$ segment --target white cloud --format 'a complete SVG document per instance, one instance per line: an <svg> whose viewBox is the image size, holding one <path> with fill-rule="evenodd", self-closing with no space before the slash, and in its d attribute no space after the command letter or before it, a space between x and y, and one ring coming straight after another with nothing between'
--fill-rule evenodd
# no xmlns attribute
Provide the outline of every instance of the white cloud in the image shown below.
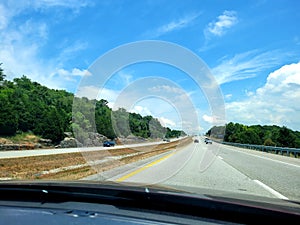
<svg viewBox="0 0 300 225"><path fill-rule="evenodd" d="M97 87L97 86L90 85L88 86L80 86L77 91L76 94L77 97L86 97L90 99L95 99L99 100L102 99L106 100L110 103L110 107L113 105L117 98L120 93L120 92L115 90L109 89L104 87L104 88Z"/></svg>
<svg viewBox="0 0 300 225"><path fill-rule="evenodd" d="M137 113L143 116L150 115L154 114L152 113L151 112L147 107L145 107L137 105L135 105L132 110L129 111L132 112Z"/></svg>
<svg viewBox="0 0 300 225"><path fill-rule="evenodd" d="M133 76L133 75L127 72L121 71L117 73L117 79L119 80L121 79L125 86L127 86L132 82Z"/></svg>
<svg viewBox="0 0 300 225"><path fill-rule="evenodd" d="M68 6L61 5L56 1L33 1L29 3L27 2L21 1L17 4L11 1L6 1L8 2L0 4L0 26L1 36L0 43L1 47L0 52L0 60L3 64L3 68L8 79L11 79L25 75L31 79L51 88L60 89L66 89L69 82L75 82L77 80L73 78L82 76L85 71L78 68L65 69L64 63L67 57L56 57L50 58L46 61L42 59L41 54L43 48L48 41L49 29L49 24L43 21L35 20L31 18L26 19L21 23L15 23L14 18L20 14L27 10L38 10L42 13L44 9L43 7L53 6L64 7L70 7ZM84 46L80 42L76 42L71 50L71 48L62 49L62 56L71 55L74 57L76 51L82 50ZM79 1L77 1L79 7L83 7ZM1 17L6 17L2 21Z"/></svg>
<svg viewBox="0 0 300 225"><path fill-rule="evenodd" d="M214 21L209 23L207 28L205 31L206 35L222 36L227 30L238 22L237 13L234 11L224 11L223 14L217 17L217 21Z"/></svg>
<svg viewBox="0 0 300 225"><path fill-rule="evenodd" d="M82 70L77 68L73 68L72 70L58 69L56 73L58 75L62 77L67 79L72 77L75 76L83 77L84 76L90 75L90 72L86 70Z"/></svg>
<svg viewBox="0 0 300 225"><path fill-rule="evenodd" d="M169 33L173 31L182 29L186 27L192 23L200 14L201 13L193 13L186 16L176 20L174 20L153 30L146 32L144 36L149 36L153 38L155 38L163 35L167 33Z"/></svg>
<svg viewBox="0 0 300 225"><path fill-rule="evenodd" d="M203 115L202 117L204 121L209 123L213 123L213 117L207 115Z"/></svg>
<svg viewBox="0 0 300 225"><path fill-rule="evenodd" d="M226 100L230 100L232 98L232 94L228 94L224 96Z"/></svg>
<svg viewBox="0 0 300 225"><path fill-rule="evenodd" d="M281 126L284 125L294 129L300 130L299 112L300 110L300 62L283 66L279 69L269 74L265 85L258 89L245 100L233 102L226 104L226 112L228 121L242 122L248 124L276 124Z"/></svg>
<svg viewBox="0 0 300 225"><path fill-rule="evenodd" d="M33 3L35 7L41 8L50 7L61 7L66 8L77 9L90 5L89 1L83 0L63 0L65 1L57 0L38 0L31 2Z"/></svg>
<svg viewBox="0 0 300 225"><path fill-rule="evenodd" d="M149 88L150 91L157 92L164 92L166 94L181 94L185 93L184 90L180 89L180 88L168 85L159 85Z"/></svg>
<svg viewBox="0 0 300 225"><path fill-rule="evenodd" d="M269 51L261 53L255 50L251 51L235 55L231 58L226 58L222 60L222 62L211 70L216 79L219 84L222 84L237 80L240 80L249 78L254 77L259 73L265 70L277 65L281 63L284 58L286 58L286 54L279 51Z"/></svg>
<svg viewBox="0 0 300 225"><path fill-rule="evenodd" d="M85 42L79 41L75 41L75 43L71 43L67 42L63 43L61 47L62 49L62 50L57 58L60 62L64 62L70 59L71 58L73 58L76 53L86 49L88 46L89 45Z"/></svg>
<svg viewBox="0 0 300 225"><path fill-rule="evenodd" d="M169 119L163 117L159 117L161 118L158 118L160 122L162 125L162 126L167 127L171 127L169 126L174 127L176 126L176 123L173 121Z"/></svg>
<svg viewBox="0 0 300 225"><path fill-rule="evenodd" d="M0 30L6 28L9 20L10 19L10 15L8 15L8 11L6 9L3 5L0 5Z"/></svg>
<svg viewBox="0 0 300 225"><path fill-rule="evenodd" d="M226 122L222 119L221 119L217 116L209 116L205 114L202 116L202 118L203 120L208 123L215 125L224 125L225 123Z"/></svg>

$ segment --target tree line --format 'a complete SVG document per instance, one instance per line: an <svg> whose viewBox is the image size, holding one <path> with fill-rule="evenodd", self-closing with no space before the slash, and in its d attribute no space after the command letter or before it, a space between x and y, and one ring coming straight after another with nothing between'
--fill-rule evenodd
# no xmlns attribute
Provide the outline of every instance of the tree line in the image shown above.
<svg viewBox="0 0 300 225"><path fill-rule="evenodd" d="M159 120L149 115L145 116L135 113L131 113L121 108L115 111L110 108L107 101L103 99L99 100L91 100L85 97L79 98L64 90L58 90L50 89L24 76L20 78L16 78L11 81L5 79L5 75L0 62L0 136L12 136L19 132L31 132L44 138L51 139L55 144L64 139L64 132L74 132L81 143L87 138L87 132L91 132L95 131L111 139L118 137L126 137L130 135L146 138L161 138L165 137L170 138L185 135L183 131L174 130L164 127L160 124ZM73 109L73 101L76 97L76 104Z"/></svg>
<svg viewBox="0 0 300 225"><path fill-rule="evenodd" d="M249 126L237 123L230 122L224 126L215 126L210 129L206 134L207 135L216 138L223 138L225 142L229 142L247 144L253 144L271 146L285 147L296 148L300 148L300 131L294 131L284 126L281 127L276 125L253 125Z"/></svg>

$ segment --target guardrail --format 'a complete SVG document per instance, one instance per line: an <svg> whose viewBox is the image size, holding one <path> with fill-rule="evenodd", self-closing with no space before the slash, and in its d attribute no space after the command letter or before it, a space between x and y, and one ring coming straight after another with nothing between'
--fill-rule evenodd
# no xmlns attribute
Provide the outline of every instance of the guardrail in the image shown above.
<svg viewBox="0 0 300 225"><path fill-rule="evenodd" d="M296 158L300 156L300 149L294 148L282 147L266 146L262 145L244 144L239 143L223 142L218 142L227 145L244 148L261 151L266 152L270 152L278 154L284 155L285 152L288 157L292 153L295 158L296 156Z"/></svg>

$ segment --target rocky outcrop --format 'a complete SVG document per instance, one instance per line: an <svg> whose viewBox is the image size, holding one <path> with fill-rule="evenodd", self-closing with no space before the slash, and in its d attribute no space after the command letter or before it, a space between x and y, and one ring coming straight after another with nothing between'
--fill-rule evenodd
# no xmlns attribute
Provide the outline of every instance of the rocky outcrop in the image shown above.
<svg viewBox="0 0 300 225"><path fill-rule="evenodd" d="M104 141L108 140L109 139L105 136L101 134L92 132L90 132L88 133L88 137L84 142L84 146L90 147L97 146L102 146Z"/></svg>
<svg viewBox="0 0 300 225"><path fill-rule="evenodd" d="M73 136L72 132L64 132L65 137L72 138L70 137L74 137Z"/></svg>
<svg viewBox="0 0 300 225"><path fill-rule="evenodd" d="M41 144L43 146L52 146L52 140L50 139L45 139L41 138L40 140L39 138L39 142L38 140L39 144Z"/></svg>
<svg viewBox="0 0 300 225"><path fill-rule="evenodd" d="M147 139L140 137L132 135L127 136L125 139L125 137L121 137L117 138L117 143L120 144L132 144L141 143L147 141Z"/></svg>
<svg viewBox="0 0 300 225"><path fill-rule="evenodd" d="M71 132L70 134L66 134L68 132L64 132L67 137L64 138L64 140L60 142L60 144L55 147L58 148L69 148L84 147L82 146L87 147L102 146L104 141L108 140L108 138L102 134L91 132L88 133L88 137L85 141L84 139L84 143L79 142L76 138L71 137Z"/></svg>
<svg viewBox="0 0 300 225"><path fill-rule="evenodd" d="M65 137L67 138L63 138L65 139L61 141L59 145L55 146L57 148L72 148L81 147L84 145L77 140L77 139L70 137Z"/></svg>

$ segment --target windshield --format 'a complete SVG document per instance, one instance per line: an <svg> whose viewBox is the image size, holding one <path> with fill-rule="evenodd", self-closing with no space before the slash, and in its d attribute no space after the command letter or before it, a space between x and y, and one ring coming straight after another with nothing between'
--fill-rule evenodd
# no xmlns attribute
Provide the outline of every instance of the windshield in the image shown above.
<svg viewBox="0 0 300 225"><path fill-rule="evenodd" d="M252 197L300 201L300 117L300 31L298 27L300 4L294 0L239 1L101 1L77 0L73 1L0 1L0 181L25 180L29 181L46 180L110 183L120 186L137 186L213 195L230 196L241 199Z"/></svg>

